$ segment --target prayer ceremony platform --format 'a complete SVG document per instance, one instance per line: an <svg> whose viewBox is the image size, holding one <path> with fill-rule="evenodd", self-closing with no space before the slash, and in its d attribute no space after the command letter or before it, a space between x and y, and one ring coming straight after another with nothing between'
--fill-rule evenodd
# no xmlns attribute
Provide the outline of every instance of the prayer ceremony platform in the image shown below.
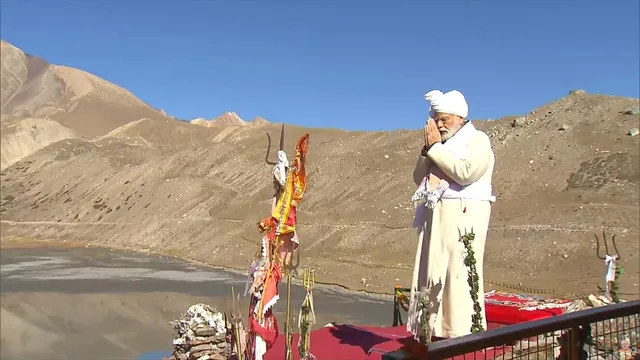
<svg viewBox="0 0 640 360"><path fill-rule="evenodd" d="M310 352L319 360L370 360L403 359L398 351L408 343L412 341L412 336L406 329L405 325L389 327L354 326L346 324L329 326L311 332L311 339ZM552 300L524 295L491 291L485 294L485 303L488 326L489 330L503 326L542 319L562 314L564 308L571 303L566 300ZM285 337L281 334L272 348L265 355L264 360L282 360L285 349ZM489 349L481 354L481 358L491 358L501 353L502 349ZM294 347L298 342L298 334L293 334L293 341ZM300 360L297 352L293 350L293 360ZM469 354L459 359L472 358L477 354Z"/></svg>

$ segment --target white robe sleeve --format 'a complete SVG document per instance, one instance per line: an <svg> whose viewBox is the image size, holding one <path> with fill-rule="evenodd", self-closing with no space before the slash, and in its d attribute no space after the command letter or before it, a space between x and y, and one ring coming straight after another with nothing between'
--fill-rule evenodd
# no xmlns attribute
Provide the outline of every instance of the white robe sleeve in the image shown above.
<svg viewBox="0 0 640 360"><path fill-rule="evenodd" d="M470 140L468 144L467 155L464 159L458 159L454 154L439 143L434 144L429 150L427 154L430 159L452 180L460 185L468 185L475 182L480 179L487 170L494 156L489 138L484 132L478 131Z"/></svg>

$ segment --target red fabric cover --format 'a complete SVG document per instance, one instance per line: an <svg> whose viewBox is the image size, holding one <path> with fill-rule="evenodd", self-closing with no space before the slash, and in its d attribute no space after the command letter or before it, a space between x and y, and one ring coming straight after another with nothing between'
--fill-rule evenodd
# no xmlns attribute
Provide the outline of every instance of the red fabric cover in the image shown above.
<svg viewBox="0 0 640 360"><path fill-rule="evenodd" d="M553 308L541 310L520 310L518 306L503 304L485 303L485 308L487 320L489 322L506 325L510 325L524 322L537 320L562 314L563 310L562 308ZM503 293L496 293L484 296L486 300L491 300L504 303L508 302L521 303L524 307L527 302L528 301L513 294Z"/></svg>
<svg viewBox="0 0 640 360"><path fill-rule="evenodd" d="M350 325L338 325L334 327L325 327L311 332L311 353L321 360L365 360L369 350L376 345L382 343L392 340L405 338L410 335L406 330L406 326L390 327L386 328L382 327L361 327ZM280 336L272 348L267 353L264 358L266 360L282 360L284 357L285 346L284 345L285 336ZM294 346L293 353L293 360L299 360L297 346L299 337L298 334L293 334L293 341Z"/></svg>
<svg viewBox="0 0 640 360"><path fill-rule="evenodd" d="M405 342L412 338L407 331L405 325L394 327L376 327L345 325L338 325L334 327L327 327L313 331L311 335L311 353L321 360L380 360L383 354L395 351L401 348ZM561 309L531 310L519 310L518 306L489 303L485 306L489 330L502 326L541 319L563 313ZM284 336L280 336L265 356L265 360L281 360L284 356ZM489 358L502 353L503 348L488 349L485 353L479 352L456 357L456 360L474 359L474 357ZM489 298L500 301L510 301L525 304L527 300L521 299L512 294L491 294ZM300 360L297 352L298 334L294 334L293 360Z"/></svg>
<svg viewBox="0 0 640 360"><path fill-rule="evenodd" d="M289 213L286 220L285 219L285 224L289 226L296 226L297 222L297 211L295 206L291 206Z"/></svg>
<svg viewBox="0 0 640 360"><path fill-rule="evenodd" d="M271 308L266 313L264 317L265 321L268 325L264 327L260 325L258 321L253 317L249 317L250 323L250 332L259 335L265 341L266 345L267 351L273 346L278 337L279 331L277 322Z"/></svg>
<svg viewBox="0 0 640 360"><path fill-rule="evenodd" d="M321 360L380 360L383 354L397 350L403 346L403 342L413 338L406 330L406 326L388 327L361 327L350 325L338 325L334 327L326 327L313 331L311 335L311 353ZM280 336L273 347L266 353L264 360L283 360L285 350L284 341L284 336ZM293 360L299 360L297 349L299 335L294 333L293 340L294 347ZM499 324L488 324L489 329L498 328Z"/></svg>
<svg viewBox="0 0 640 360"><path fill-rule="evenodd" d="M403 347L406 342L413 340L411 334L405 331L405 337L391 340L377 344L370 349L368 355L360 359L363 360L381 360L384 354L398 350ZM453 358L457 360L484 358L491 358L502 353L504 349L500 348L486 350L486 353L479 352L467 354ZM487 326L489 330L504 326L499 324L488 323ZM406 326L400 326L391 329L401 328L405 330Z"/></svg>
<svg viewBox="0 0 640 360"><path fill-rule="evenodd" d="M260 302L261 301L266 305L278 295L278 285L282 277L280 266L277 263L273 265L271 273L265 283L266 289L263 293L264 294L263 299L259 300L254 296L252 294L249 310L249 334L250 338L248 345L252 350L255 345L254 341L256 334L263 338L266 343L267 352L272 347L278 337L279 331L277 321L273 312L273 308L268 309L264 314L264 326L260 325L255 316L255 307L259 306Z"/></svg>

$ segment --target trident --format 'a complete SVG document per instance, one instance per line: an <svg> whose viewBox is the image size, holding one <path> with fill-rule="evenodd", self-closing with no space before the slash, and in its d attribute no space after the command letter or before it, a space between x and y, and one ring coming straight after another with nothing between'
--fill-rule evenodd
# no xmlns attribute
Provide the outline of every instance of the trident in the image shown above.
<svg viewBox="0 0 640 360"><path fill-rule="evenodd" d="M237 360L243 360L244 356L243 352L242 335L242 326L241 314L239 310L239 292L236 297L234 288L232 287L231 303L229 307L229 312L231 320L230 322L234 343L236 350L236 354ZM225 316L226 319L226 313Z"/></svg>
<svg viewBox="0 0 640 360"><path fill-rule="evenodd" d="M616 254L612 256L609 252L605 231L603 229L603 241L606 254L605 255L609 256L617 260L621 259L621 257L616 245L615 240L615 235L612 236L611 241L616 252ZM598 237L594 232L594 236L596 240L597 248L597 254L596 254L599 259L603 260L607 259L605 257L600 255L600 242Z"/></svg>
<svg viewBox="0 0 640 360"><path fill-rule="evenodd" d="M270 161L269 158L271 147L271 138L268 132L266 132L268 140L268 146L265 158L266 163L269 165L277 165L277 162ZM276 260L277 256L277 251L273 251L271 266L269 266L265 279L269 279L271 275L273 264ZM284 124L282 124L280 138L280 150L284 151ZM258 318L262 319L263 314L262 313L264 304L262 300L260 300L259 307ZM269 283L265 283L262 293L261 299L263 299L265 292L266 294L267 284ZM276 235L275 243L277 244L280 236Z"/></svg>
<svg viewBox="0 0 640 360"><path fill-rule="evenodd" d="M277 162L270 161L269 158L271 147L271 138L268 132L266 133L268 140L268 145L267 152L265 158L266 163L269 165L277 165ZM282 151L284 150L284 139L285 141L284 132L284 128L285 128L284 124L282 124L280 137L280 141L279 150Z"/></svg>
<svg viewBox="0 0 640 360"><path fill-rule="evenodd" d="M594 232L594 236L596 240L596 255L599 259L604 260L608 267L607 273L605 277L607 295L609 299L616 303L619 302L615 281L617 277L617 266L615 262L621 259L621 257L616 245L615 239L615 235L612 236L611 241L615 250L616 254L610 254L609 251L606 235L603 229L603 240L605 251L605 256L600 255L600 242L597 235Z"/></svg>

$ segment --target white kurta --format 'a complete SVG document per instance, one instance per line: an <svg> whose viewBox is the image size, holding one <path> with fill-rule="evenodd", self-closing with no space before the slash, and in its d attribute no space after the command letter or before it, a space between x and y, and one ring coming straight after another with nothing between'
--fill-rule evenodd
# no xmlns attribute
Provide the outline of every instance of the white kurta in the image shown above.
<svg viewBox="0 0 640 360"><path fill-rule="evenodd" d="M483 326L486 330L486 318L484 308L483 265L484 251L491 210L491 202L483 200L459 199L440 199L432 210L422 206L417 209L414 223L419 225L419 239L416 253L412 283L412 290L407 329L415 335L423 333L419 321L420 311L416 310L414 292L427 288L431 290L430 298L433 305L429 310L432 336L448 338L470 334L474 311L468 283L468 269L464 264L465 250L458 233L470 232L473 227L475 238L472 244L476 260L476 270L479 277L479 303L482 309ZM433 146L425 157L420 156L414 172L414 181L419 184L432 166L436 167L445 175L448 182L466 186L476 182L484 182L490 185L494 164L494 156L488 136L479 130L469 139L467 154L464 159L460 159L442 146Z"/></svg>

